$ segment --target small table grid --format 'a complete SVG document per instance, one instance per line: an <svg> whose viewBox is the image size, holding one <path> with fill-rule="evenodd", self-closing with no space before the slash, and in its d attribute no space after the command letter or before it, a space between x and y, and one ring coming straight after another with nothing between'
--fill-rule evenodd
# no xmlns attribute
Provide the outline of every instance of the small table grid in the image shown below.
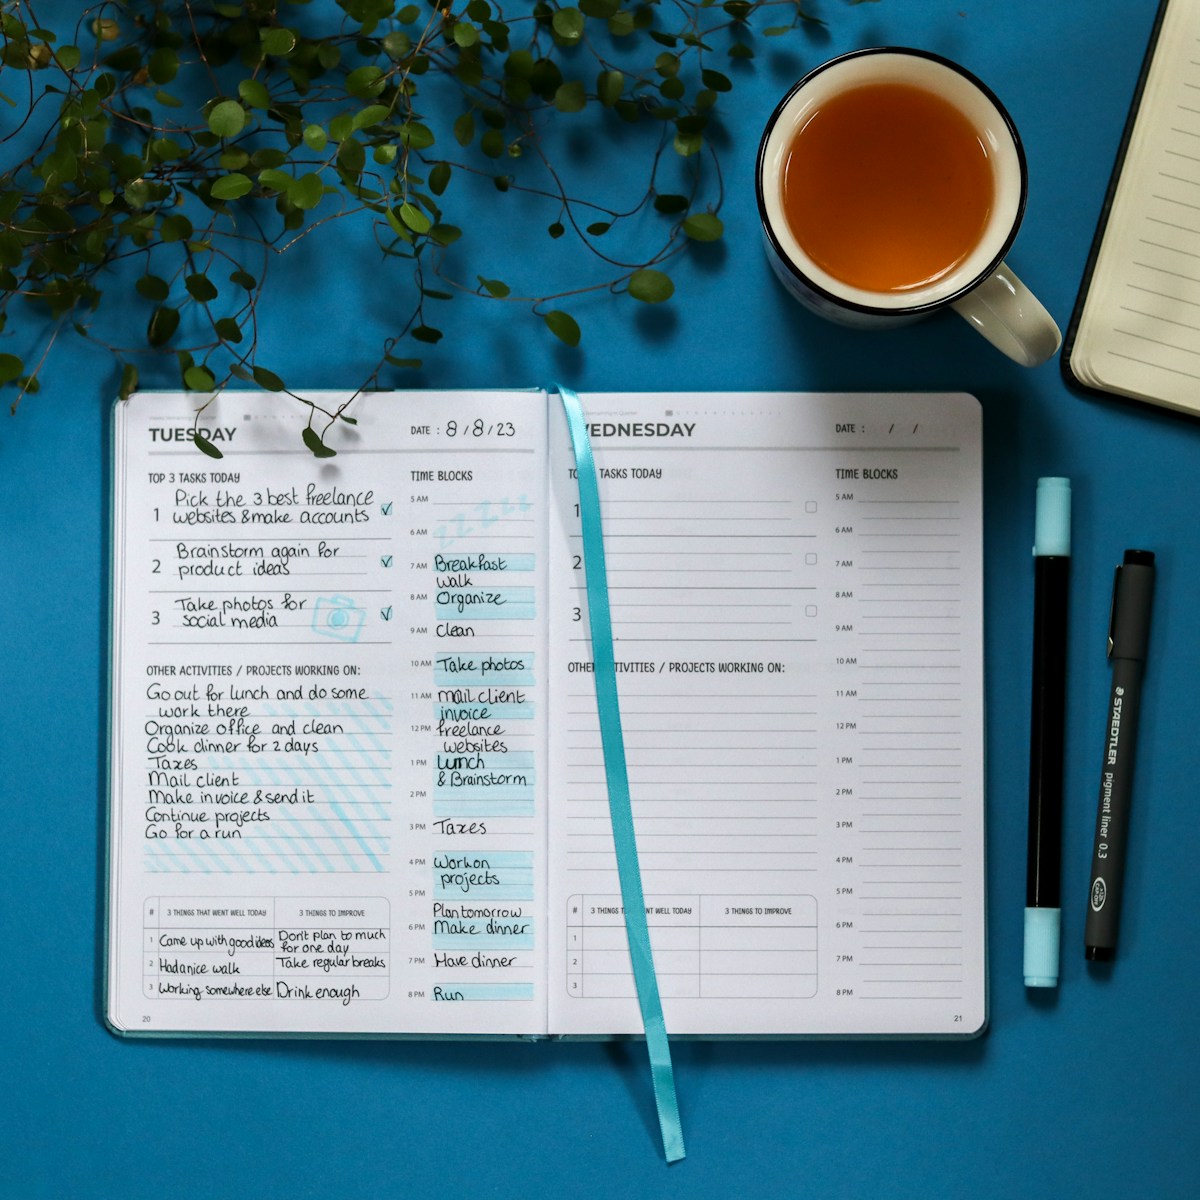
<svg viewBox="0 0 1200 1200"><path fill-rule="evenodd" d="M705 896L683 894L646 896L646 909L658 987L663 997L743 999L812 997L817 991L817 907L815 897L747 895ZM574 895L567 902L567 992L576 998L635 997L621 898L607 895Z"/></svg>

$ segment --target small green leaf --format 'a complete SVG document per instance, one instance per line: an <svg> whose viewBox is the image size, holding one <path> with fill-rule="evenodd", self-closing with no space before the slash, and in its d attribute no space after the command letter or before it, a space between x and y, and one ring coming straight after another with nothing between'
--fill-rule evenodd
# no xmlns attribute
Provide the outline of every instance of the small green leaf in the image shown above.
<svg viewBox="0 0 1200 1200"><path fill-rule="evenodd" d="M379 94L383 87L383 69L375 64L369 64L355 69L346 76L345 86L349 94L363 98L373 97Z"/></svg>
<svg viewBox="0 0 1200 1200"><path fill-rule="evenodd" d="M411 334L414 339L427 344L434 344L442 339L443 335L442 330L426 325L421 325L412 329Z"/></svg>
<svg viewBox="0 0 1200 1200"><path fill-rule="evenodd" d="M196 447L202 452L208 456L215 459L221 459L223 456L222 452L198 431L193 431L192 439Z"/></svg>
<svg viewBox="0 0 1200 1200"><path fill-rule="evenodd" d="M124 364L119 387L119 398L126 401L137 390L139 378L138 368L133 364Z"/></svg>
<svg viewBox="0 0 1200 1200"><path fill-rule="evenodd" d="M501 281L486 278L481 275L477 277L481 285L492 297L499 298L507 297L510 293L511 289Z"/></svg>
<svg viewBox="0 0 1200 1200"><path fill-rule="evenodd" d="M303 139L306 145L311 149L318 152L324 149L327 144L328 138L324 128L318 124L308 124L303 131Z"/></svg>
<svg viewBox="0 0 1200 1200"><path fill-rule="evenodd" d="M177 51L169 47L160 47L154 51L147 63L147 73L153 82L160 85L172 82L179 70L179 61ZM80 52L76 49L76 66ZM62 50L59 54L60 65L62 65Z"/></svg>
<svg viewBox="0 0 1200 1200"><path fill-rule="evenodd" d="M583 13L576 7L558 8L553 14L552 25L554 32L563 42L570 43L578 42L582 37L584 31L585 19Z"/></svg>
<svg viewBox="0 0 1200 1200"><path fill-rule="evenodd" d="M435 136L428 126L416 121L409 121L402 126L399 132L400 141L411 149L420 150L426 149L435 143Z"/></svg>
<svg viewBox="0 0 1200 1200"><path fill-rule="evenodd" d="M215 383L213 374L207 367L199 365L190 366L184 373L183 378L185 387L190 390L207 392L212 391Z"/></svg>
<svg viewBox="0 0 1200 1200"><path fill-rule="evenodd" d="M336 456L336 451L327 446L313 428L309 426L303 430L302 438L305 445L316 458L327 458Z"/></svg>
<svg viewBox="0 0 1200 1200"><path fill-rule="evenodd" d="M732 81L722 73L715 70L705 69L702 73L702 80L705 86L717 92L727 92L732 89Z"/></svg>
<svg viewBox="0 0 1200 1200"><path fill-rule="evenodd" d="M296 34L292 30L285 27L271 27L260 30L260 41L264 53L278 57L284 57L290 54L295 49L297 42Z"/></svg>
<svg viewBox="0 0 1200 1200"><path fill-rule="evenodd" d="M280 377L266 368L255 366L252 371L254 381L267 390L272 391L285 391L285 384Z"/></svg>
<svg viewBox="0 0 1200 1200"><path fill-rule="evenodd" d="M278 169L271 168L262 170L259 174L259 182L263 186L279 192L287 192L294 182L293 177L286 172Z"/></svg>
<svg viewBox="0 0 1200 1200"><path fill-rule="evenodd" d="M422 234L426 233L430 230L432 223L429 217L411 202L406 202L399 208L399 215L404 224L415 233Z"/></svg>
<svg viewBox="0 0 1200 1200"><path fill-rule="evenodd" d="M520 49L509 54L505 62L504 69L506 77L513 79L528 79L534 71L535 62L532 53L525 49Z"/></svg>
<svg viewBox="0 0 1200 1200"><path fill-rule="evenodd" d="M208 114L208 126L214 135L224 138L233 137L240 133L246 124L246 111L238 101L226 100L215 105Z"/></svg>
<svg viewBox="0 0 1200 1200"><path fill-rule="evenodd" d="M662 272L652 268L643 268L634 272L630 277L628 284L629 294L634 298L648 304L660 303L670 298L674 291L674 286L669 276Z"/></svg>
<svg viewBox="0 0 1200 1200"><path fill-rule="evenodd" d="M687 211L688 205L688 199L685 195L664 193L656 196L654 203L654 207L658 212L666 214L673 214Z"/></svg>
<svg viewBox="0 0 1200 1200"><path fill-rule="evenodd" d="M674 78L680 73L680 55L663 52L657 56L655 62L656 69L661 76L668 78Z"/></svg>
<svg viewBox="0 0 1200 1200"><path fill-rule="evenodd" d="M434 194L439 196L443 194L451 179L451 168L449 163L443 161L434 165L429 176L429 187Z"/></svg>
<svg viewBox="0 0 1200 1200"><path fill-rule="evenodd" d="M24 371L24 365L20 357L3 352L0 356L0 385L6 384L20 377Z"/></svg>
<svg viewBox="0 0 1200 1200"><path fill-rule="evenodd" d="M468 22L457 22L453 29L453 41L461 48L468 48L477 44L480 39L479 30Z"/></svg>
<svg viewBox="0 0 1200 1200"><path fill-rule="evenodd" d="M243 339L243 333L235 318L225 317L217 320L214 326L215 331L222 340L228 343L240 343Z"/></svg>
<svg viewBox="0 0 1200 1200"><path fill-rule="evenodd" d="M548 226L547 232L552 239L559 239L565 232L565 227L561 222L557 221Z"/></svg>
<svg viewBox="0 0 1200 1200"><path fill-rule="evenodd" d="M24 248L21 239L13 232L6 230L0 230L0 266L9 267L18 267L22 261L24 253Z"/></svg>
<svg viewBox="0 0 1200 1200"><path fill-rule="evenodd" d="M624 87L624 76L622 72L617 70L607 70L600 73L597 79L597 94L602 104L608 107L613 107L621 97Z"/></svg>
<svg viewBox="0 0 1200 1200"><path fill-rule="evenodd" d="M166 281L156 276L148 274L137 279L135 287L139 294L145 298L157 303L165 301L169 295L169 287Z"/></svg>
<svg viewBox="0 0 1200 1200"><path fill-rule="evenodd" d="M359 130L370 127L378 124L389 116L391 110L385 105L376 104L366 106L353 116L352 129Z"/></svg>
<svg viewBox="0 0 1200 1200"><path fill-rule="evenodd" d="M212 184L211 193L212 197L219 200L230 200L239 198L252 191L253 185L252 180L244 174L237 172L232 172L224 176L220 177Z"/></svg>
<svg viewBox="0 0 1200 1200"><path fill-rule="evenodd" d="M309 210L315 207L321 200L324 190L322 181L319 175L315 173L309 173L300 177L289 187L288 194L291 201L300 209Z"/></svg>
<svg viewBox="0 0 1200 1200"><path fill-rule="evenodd" d="M543 320L552 333L569 346L578 346L581 338L581 331L576 321L566 312L559 310L554 310L543 314Z"/></svg>
<svg viewBox="0 0 1200 1200"><path fill-rule="evenodd" d="M57 50L56 55L59 65L64 71L72 71L78 66L81 59L81 50L75 45L65 45Z"/></svg>
<svg viewBox="0 0 1200 1200"><path fill-rule="evenodd" d="M149 320L147 330L147 338L150 345L155 346L161 346L167 343L178 328L180 321L179 313L175 308L163 306L154 310Z"/></svg>
<svg viewBox="0 0 1200 1200"><path fill-rule="evenodd" d="M570 81L562 84L557 90L554 97L554 103L557 110L566 113L571 113L583 110L586 105L586 94L583 84L577 81Z"/></svg>
<svg viewBox="0 0 1200 1200"><path fill-rule="evenodd" d="M611 35L616 38L626 37L634 33L636 27L634 13L630 11L619 11L608 19L608 28Z"/></svg>
<svg viewBox="0 0 1200 1200"><path fill-rule="evenodd" d="M682 229L686 236L695 241L702 242L712 242L720 239L723 234L723 222L712 212L691 213L683 222Z"/></svg>
<svg viewBox="0 0 1200 1200"><path fill-rule="evenodd" d="M389 226L396 235L407 243L412 244L412 235L400 219L395 210L389 207L384 211L385 218Z"/></svg>
<svg viewBox="0 0 1200 1200"><path fill-rule="evenodd" d="M475 125L473 114L469 111L461 114L454 122L453 129L454 136L461 146L468 146L474 138Z"/></svg>
<svg viewBox="0 0 1200 1200"><path fill-rule="evenodd" d="M243 270L239 269L231 273L230 280L247 291L253 291L258 287L256 278Z"/></svg>
<svg viewBox="0 0 1200 1200"><path fill-rule="evenodd" d="M217 298L218 290L203 273L194 273L186 277L185 285L190 295L199 302L208 302Z"/></svg>
<svg viewBox="0 0 1200 1200"><path fill-rule="evenodd" d="M252 107L263 109L269 108L272 99L266 87L258 80L247 78L238 83L238 92L243 101Z"/></svg>
<svg viewBox="0 0 1200 1200"><path fill-rule="evenodd" d="M393 31L385 36L382 43L384 50L391 58L399 60L409 53L412 44L410 36L402 31Z"/></svg>
<svg viewBox="0 0 1200 1200"><path fill-rule="evenodd" d="M174 213L162 220L159 229L160 238L165 242L185 241L191 238L194 228L190 220L180 213Z"/></svg>
<svg viewBox="0 0 1200 1200"><path fill-rule="evenodd" d="M504 153L505 143L503 132L498 129L489 129L482 136L480 140L480 147L484 154L492 158L498 158Z"/></svg>

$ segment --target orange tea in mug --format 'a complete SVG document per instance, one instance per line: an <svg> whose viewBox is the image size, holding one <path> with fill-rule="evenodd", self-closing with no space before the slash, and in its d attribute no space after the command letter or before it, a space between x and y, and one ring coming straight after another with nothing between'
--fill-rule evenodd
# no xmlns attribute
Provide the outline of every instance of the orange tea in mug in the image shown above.
<svg viewBox="0 0 1200 1200"><path fill-rule="evenodd" d="M833 277L871 292L906 292L933 284L960 265L983 238L994 203L995 188L988 149L976 128L961 111L935 93L905 82L867 83L832 96L812 110L795 133L784 162L781 182L783 215L804 251Z"/></svg>
<svg viewBox="0 0 1200 1200"><path fill-rule="evenodd" d="M1027 194L1027 168L1022 145L1009 115L988 88L963 68L931 52L896 46L854 51L817 67L795 85L770 116L759 149L755 188L769 263L786 290L814 312L835 322L867 328L890 328L951 307L993 344L1022 365L1039 365L1054 354L1062 340L1054 320L1004 262L1022 220Z"/></svg>

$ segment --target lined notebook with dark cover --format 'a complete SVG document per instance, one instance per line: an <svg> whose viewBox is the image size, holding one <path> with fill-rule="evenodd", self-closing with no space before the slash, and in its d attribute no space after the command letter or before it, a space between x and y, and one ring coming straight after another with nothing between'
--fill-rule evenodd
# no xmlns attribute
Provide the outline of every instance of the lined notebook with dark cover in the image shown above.
<svg viewBox="0 0 1200 1200"><path fill-rule="evenodd" d="M1068 381L1092 390L1117 394L1193 415L1200 415L1200 0L1164 0L1158 13L1061 361Z"/></svg>

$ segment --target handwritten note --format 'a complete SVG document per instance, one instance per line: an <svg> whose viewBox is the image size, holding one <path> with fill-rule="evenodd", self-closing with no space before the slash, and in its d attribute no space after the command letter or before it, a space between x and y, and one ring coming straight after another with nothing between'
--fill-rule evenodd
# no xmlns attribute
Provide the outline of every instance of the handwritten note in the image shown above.
<svg viewBox="0 0 1200 1200"><path fill-rule="evenodd" d="M265 395L223 395L199 416L222 459L204 458L190 443L194 398L141 394L118 408L115 479L112 800L114 821L113 1022L131 1031L188 1030L539 1032L545 1029L541 926L544 643L543 639L545 398L525 393L366 398L333 459L315 460L300 442L294 415Z"/></svg>

